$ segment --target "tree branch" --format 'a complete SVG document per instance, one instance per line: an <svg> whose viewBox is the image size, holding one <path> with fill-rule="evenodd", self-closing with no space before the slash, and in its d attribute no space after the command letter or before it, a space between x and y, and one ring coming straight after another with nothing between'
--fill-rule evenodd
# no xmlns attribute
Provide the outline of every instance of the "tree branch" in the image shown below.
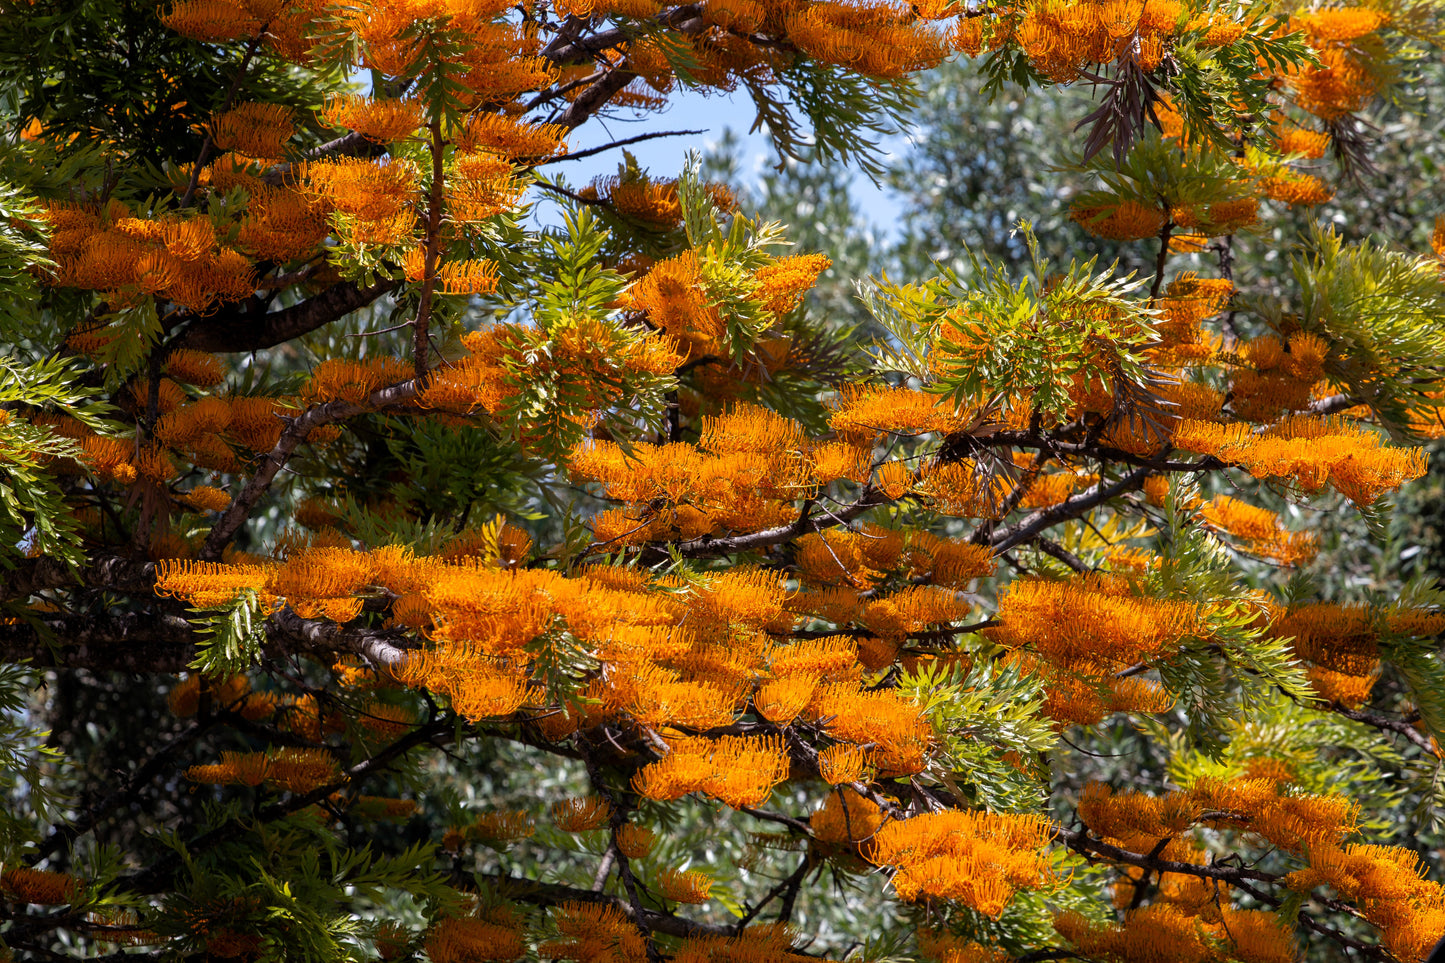
<svg viewBox="0 0 1445 963"><path fill-rule="evenodd" d="M202 560L214 561L219 559L225 547L240 529L259 500L269 488L275 477L297 448L315 428L342 421L365 412L401 405L415 398L419 387L414 380L374 391L363 404L335 401L312 406L296 418L290 419L278 442L208 535L199 555Z"/></svg>
<svg viewBox="0 0 1445 963"><path fill-rule="evenodd" d="M1031 540L1052 526L1080 516L1099 505L1129 491L1140 488L1152 469L1141 467L1108 486L1101 483L1058 504L1035 512L1015 524L993 534L990 543L996 557L1018 545Z"/></svg>
<svg viewBox="0 0 1445 963"><path fill-rule="evenodd" d="M0 662L15 663L26 662L40 668L84 669L145 674L176 674L189 670L196 657L196 627L176 613L145 611L112 615L88 613L61 615L48 614L31 624L22 622L0 625ZM287 608L271 615L263 654L275 658L304 654L327 655L344 652L361 655L377 668L398 666L407 656L409 642L404 633L300 618Z"/></svg>
<svg viewBox="0 0 1445 963"><path fill-rule="evenodd" d="M1440 752L1429 737L1404 720L1394 719L1368 711L1351 709L1337 702L1325 703L1324 708L1346 718L1366 724L1381 730L1395 733L1403 736L1432 757L1438 757Z"/></svg>
<svg viewBox="0 0 1445 963"><path fill-rule="evenodd" d="M398 281L385 280L364 288L352 282L341 282L296 305L271 313L259 313L238 307L198 319L176 340L174 347L217 353L249 352L276 346L304 335L370 304L398 287ZM243 304L259 304L254 300Z"/></svg>
<svg viewBox="0 0 1445 963"><path fill-rule="evenodd" d="M698 557L759 549L787 542L804 535L847 524L873 508L886 504L891 501L882 491L871 486L864 489L858 500L835 512L829 512L822 516L810 516L805 513L794 523L758 532L716 539L706 537L676 544L677 551L685 557Z"/></svg>
<svg viewBox="0 0 1445 963"><path fill-rule="evenodd" d="M638 135L614 141L606 144L576 152L572 152L547 160L535 165L539 167L551 164L582 159L591 156L611 150L637 143L664 137L702 134L705 130L678 130L656 132Z"/></svg>
<svg viewBox="0 0 1445 963"><path fill-rule="evenodd" d="M519 878L504 874L491 874L479 873L477 878L489 881L504 898L544 907L553 906L568 902L580 902L610 906L622 912L628 919L650 931L682 938L701 936L715 936L730 937L734 935L732 927L691 920L671 914L661 913L646 909L636 910L629 901L592 890Z"/></svg>

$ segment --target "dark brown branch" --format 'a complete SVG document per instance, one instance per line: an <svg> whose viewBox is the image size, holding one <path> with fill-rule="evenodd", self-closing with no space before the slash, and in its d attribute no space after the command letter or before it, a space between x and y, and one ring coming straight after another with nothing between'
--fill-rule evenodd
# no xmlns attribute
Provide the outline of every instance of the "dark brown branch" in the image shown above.
<svg viewBox="0 0 1445 963"><path fill-rule="evenodd" d="M743 806L738 810L757 819L774 822L783 825L807 838L811 838L811 827L808 822L785 814L762 810L753 807Z"/></svg>
<svg viewBox="0 0 1445 963"><path fill-rule="evenodd" d="M200 559L212 561L220 559L222 552L244 523L277 474L313 429L342 421L365 412L401 405L415 398L418 388L414 380L376 391L362 404L335 401L312 406L288 423L276 445L267 455L259 468L210 532L200 552Z"/></svg>
<svg viewBox="0 0 1445 963"><path fill-rule="evenodd" d="M39 622L57 642L49 646L32 625L21 622L0 626L0 662L17 663L24 661L41 668L76 668L133 673L177 673L185 670L195 656L195 629L179 615L159 613L85 614L60 616L48 615Z"/></svg>
<svg viewBox="0 0 1445 963"><path fill-rule="evenodd" d="M1077 573L1082 573L1088 570L1088 566L1080 559L1057 543L1043 536L1038 536L1034 542L1043 552L1062 562Z"/></svg>
<svg viewBox="0 0 1445 963"><path fill-rule="evenodd" d="M795 523L758 532L716 539L706 537L677 544L677 552L686 557L700 557L760 549L787 542L802 536L847 524L873 508L886 504L892 501L880 490L867 486L856 501L835 512L827 512L820 516L803 513Z"/></svg>
<svg viewBox="0 0 1445 963"><path fill-rule="evenodd" d="M1150 306L1157 306L1163 283L1164 272L1167 262L1173 226L1172 216L1167 216L1158 236L1159 242L1159 248L1156 259L1154 275L1150 290Z"/></svg>
<svg viewBox="0 0 1445 963"><path fill-rule="evenodd" d="M26 662L37 667L113 671L141 674L174 674L186 671L196 659L196 628L179 614L163 612L136 612L120 614L97 614L47 615L38 623L57 643L48 645L33 625L21 622L0 626L0 662L15 663ZM263 655L276 658L305 654L328 655L344 653L361 655L377 668L397 666L406 656L409 640L400 632L339 624L327 620L303 620L287 608L270 617Z"/></svg>
<svg viewBox="0 0 1445 963"><path fill-rule="evenodd" d="M593 85L582 92L554 121L567 130L572 130L584 123L594 114L603 108L609 101L632 81L637 75L631 71L620 68L613 68Z"/></svg>
<svg viewBox="0 0 1445 963"><path fill-rule="evenodd" d="M442 220L444 193L444 145L440 120L434 120L429 126L429 149L432 165L428 196L422 284L418 309L413 324L413 363L414 377L419 386L426 384L430 350L429 327L436 288L441 248L440 228Z"/></svg>
<svg viewBox="0 0 1445 963"><path fill-rule="evenodd" d="M314 331L372 303L398 286L396 281L385 280L364 288L350 282L340 283L294 306L268 313L247 310L243 307L222 311L196 321L177 340L173 346L214 353L247 352L273 347ZM242 305L258 305L258 299Z"/></svg>
<svg viewBox="0 0 1445 963"><path fill-rule="evenodd" d="M611 142L603 145L575 152L571 152L542 162L534 166L539 166L581 159L611 150L654 139L665 137L702 134L705 130L678 130L656 132L638 135Z"/></svg>
<svg viewBox="0 0 1445 963"><path fill-rule="evenodd" d="M124 594L152 595L154 590L154 564L126 557L111 556L96 559L82 568L73 571L57 559L46 557L25 560L14 570L6 574L6 584L0 594L0 601L22 599L40 592L77 586Z"/></svg>
<svg viewBox="0 0 1445 963"><path fill-rule="evenodd" d="M1054 506L1037 511L1013 525L994 533L990 541L995 557L1016 546L1032 540L1049 528L1060 523L1080 516L1097 506L1127 492L1140 488L1150 472L1150 468L1144 467L1131 472L1115 483L1108 485L1101 483Z"/></svg>
<svg viewBox="0 0 1445 963"><path fill-rule="evenodd" d="M632 34L619 29L613 29L582 37L576 37L577 29L568 19L559 35L541 51L540 55L559 65L575 64L591 61L601 52L617 47L631 40ZM702 26L697 19L701 10L701 4L687 4L662 13L655 18L659 25L689 32Z"/></svg>
<svg viewBox="0 0 1445 963"><path fill-rule="evenodd" d="M1351 709L1337 702L1324 703L1324 708L1351 720L1366 724L1378 729L1402 735L1433 758L1438 754L1429 737L1404 720L1391 718L1364 710Z"/></svg>
<svg viewBox="0 0 1445 963"><path fill-rule="evenodd" d="M702 936L732 937L733 927L695 921L678 916L645 909L638 911L626 900L591 890L524 879L503 874L481 874L476 875L495 887L499 895L507 899L544 907L556 906L568 902L580 902L615 907L634 922L652 932L683 938Z"/></svg>
<svg viewBox="0 0 1445 963"><path fill-rule="evenodd" d="M772 901L780 895L784 897L778 918L780 922L786 922L791 918L793 907L803 880L812 864L811 856L805 855L798 867L789 875L769 890L735 925L735 933L741 935L748 924Z"/></svg>
<svg viewBox="0 0 1445 963"><path fill-rule="evenodd" d="M621 849L619 841L619 832L626 823L631 806L608 787L594 754L588 749L583 747L583 760L593 790L609 807L609 852L612 856L627 896L627 902L631 911L629 915L644 941L649 963L662 963L662 954L652 937L652 931L647 922L648 910L643 906L637 880L628 857Z"/></svg>

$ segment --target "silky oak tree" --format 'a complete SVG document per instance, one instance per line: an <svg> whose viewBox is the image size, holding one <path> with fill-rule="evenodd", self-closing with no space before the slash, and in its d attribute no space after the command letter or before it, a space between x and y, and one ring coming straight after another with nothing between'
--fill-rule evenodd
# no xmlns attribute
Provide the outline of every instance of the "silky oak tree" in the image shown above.
<svg viewBox="0 0 1445 963"><path fill-rule="evenodd" d="M1021 3L593 0L200 0L64 3L5 4L0 439L0 559L3 563L0 938L10 957L761 962L835 959L1193 961L1420 960L1445 930L1445 886L1430 877L1429 818L1441 805L1445 596L1424 580L1363 603L1320 598L1303 574L1318 546L1313 530L1257 502L1356 512L1380 528L1393 491L1426 471L1425 442L1445 434L1445 221L1418 252L1406 237L1347 242L1325 226L1290 241L1293 287L1257 293L1234 269L1231 240L1330 197L1332 180L1360 175L1374 131L1358 119L1442 39L1431 0L1216 5L1183 0L1025 0ZM1072 220L1153 268L1136 274L1088 256L1050 262L1025 221L1004 266L978 256L925 277L858 279L866 325L810 311L805 296L831 264L688 167L656 177L626 159L615 176L569 185L566 162L661 132L600 141L606 117L655 118L679 89L747 94L780 152L885 172L877 140L906 116L917 76L947 60L969 61L993 89L1091 85L1096 99L1078 124ZM1071 782L1089 752L1121 732L1145 748L1105 779ZM1384 816L1412 803L1422 815L1412 839Z"/></svg>

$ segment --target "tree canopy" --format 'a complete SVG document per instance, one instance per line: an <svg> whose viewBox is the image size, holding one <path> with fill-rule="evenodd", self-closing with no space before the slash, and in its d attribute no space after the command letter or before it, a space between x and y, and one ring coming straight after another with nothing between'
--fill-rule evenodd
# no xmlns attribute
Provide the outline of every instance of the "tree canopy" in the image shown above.
<svg viewBox="0 0 1445 963"><path fill-rule="evenodd" d="M0 754L0 959L571 961L578 963L868 963L1421 961L1445 931L1439 818L1445 805L1445 597L1432 559L1347 587L1333 519L1347 514L1366 540L1414 530L1391 511L1445 432L1445 228L1433 142L1402 158L1397 125L1435 134L1445 13L1434 0L1021 0L703 0L353 0L38 0L8 5L0 47ZM759 196L697 154L679 171L644 171L624 147L663 133L661 115L682 90L747 98L785 165ZM858 239L842 182L853 170L911 192L913 234L886 260ZM913 117L928 126L904 168L881 145ZM611 151L618 173L573 184L567 163ZM614 139L608 119L648 121L642 133Z"/></svg>

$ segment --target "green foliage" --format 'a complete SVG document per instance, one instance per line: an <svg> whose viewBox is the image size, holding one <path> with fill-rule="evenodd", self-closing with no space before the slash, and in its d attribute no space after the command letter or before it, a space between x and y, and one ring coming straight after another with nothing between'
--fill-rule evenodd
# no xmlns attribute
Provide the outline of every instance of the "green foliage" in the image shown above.
<svg viewBox="0 0 1445 963"><path fill-rule="evenodd" d="M48 733L34 725L30 717L30 692L42 681L31 668L20 665L0 665L0 798L7 802L0 810L0 862L11 866L37 838L37 829L58 819L66 799L57 789L51 771L64 761L60 751L46 743Z"/></svg>
<svg viewBox="0 0 1445 963"><path fill-rule="evenodd" d="M882 178L886 169L878 155L879 140L894 131L913 104L915 93L911 80L878 81L865 78L841 66L800 59L777 73L783 89L782 94L746 75L743 80L758 112L753 129L766 128L780 156L853 165L876 181ZM811 131L807 134L799 127L796 110L810 121Z"/></svg>
<svg viewBox="0 0 1445 963"><path fill-rule="evenodd" d="M782 226L776 223L756 224L742 216L733 216L725 230L718 210L700 179L700 156L690 154L677 186L688 243L698 252L700 272L710 300L719 308L726 325L721 345L732 354L742 354L751 349L763 332L773 325L775 318L750 298L755 288L754 272L768 263L772 250L786 243Z"/></svg>
<svg viewBox="0 0 1445 963"><path fill-rule="evenodd" d="M1053 870L1060 879L1068 880L1068 885L1052 890L1025 890L1018 892L997 919L964 907L948 907L936 927L963 938L1001 947L1012 956L1023 956L1037 947L1056 943L1059 939L1052 923L1056 915L1071 911L1092 919L1103 919L1110 904L1104 869L1070 853L1057 859Z"/></svg>
<svg viewBox="0 0 1445 963"><path fill-rule="evenodd" d="M194 943L193 949L216 951L230 939L257 947L259 960L328 963L372 958L365 941L375 930L360 920L358 912L403 894L426 905L430 913L462 910L464 898L434 870L435 852L429 844L415 844L388 856L376 856L365 847L350 847L322 822L314 810L299 810L263 823L245 824L233 813L229 823L220 823L224 841L203 851L191 851L174 838L169 841L180 864L181 882L161 913L148 922L157 932Z"/></svg>
<svg viewBox="0 0 1445 963"><path fill-rule="evenodd" d="M1235 718L1273 700L1277 691L1307 704L1314 699L1303 670L1286 641L1264 637L1255 604L1239 598L1238 586L1229 555L1214 536L1188 521L1188 506L1197 495L1191 484L1173 484L1166 505L1166 550L1160 568L1146 583L1159 597L1188 600L1201 606L1201 631L1158 665L1162 683L1176 697L1187 720L1188 737L1206 754L1216 757L1225 749L1225 734Z"/></svg>
<svg viewBox="0 0 1445 963"><path fill-rule="evenodd" d="M214 676L243 672L255 664L266 636L264 615L257 593L251 588L242 588L230 602L214 610L190 609L193 614L198 615L196 656L191 665L192 670Z"/></svg>
<svg viewBox="0 0 1445 963"><path fill-rule="evenodd" d="M528 475L536 466L518 448L486 430L463 430L435 419L399 418L375 415L352 421L345 436L309 457L308 474L327 479L328 485L310 490L312 495L327 502L340 521L340 528L364 544L405 544L420 552L436 552L447 537L502 510L517 517L532 514Z"/></svg>
<svg viewBox="0 0 1445 963"><path fill-rule="evenodd" d="M1338 232L1316 228L1310 238L1307 252L1291 261L1301 300L1298 319L1267 315L1281 329L1287 321L1296 321L1302 330L1322 336L1333 346L1325 368L1327 374L1346 388L1350 396L1369 406L1394 433L1407 437L1410 410L1427 406L1429 388L1445 373L1445 344L1438 335L1437 321L1445 312L1445 281L1437 266L1424 259L1390 251L1367 240L1345 246Z"/></svg>
<svg viewBox="0 0 1445 963"><path fill-rule="evenodd" d="M1062 273L1052 273L1026 223L1020 226L1030 250L1032 271L1017 281L1001 266L969 254L971 271L966 277L943 265L940 277L923 283L878 282L865 296L871 310L895 341L875 354L879 366L920 379L931 390L948 395L962 404L993 405L1010 396L1029 396L1035 411L1045 416L1063 416L1072 404L1070 391L1079 379L1101 381L1121 391L1121 381L1147 385L1153 378L1138 352L1149 340L1140 306L1128 296L1143 284L1135 278L1116 278L1112 267L1095 273L1095 261L1073 262ZM935 345L949 359L941 363L926 360Z"/></svg>
<svg viewBox="0 0 1445 963"><path fill-rule="evenodd" d="M1053 721L1041 713L1044 697L1041 681L1013 666L1001 668L982 658L966 673L957 665L946 667L922 661L914 672L902 675L899 691L921 706L941 745L931 760L929 772L959 798L992 811L1034 811L1042 804L1047 787L1040 782L1042 774L1026 761L1052 749L1059 738Z"/></svg>
<svg viewBox="0 0 1445 963"><path fill-rule="evenodd" d="M1395 667L1408 686L1416 711L1429 732L1437 739L1445 738L1445 664L1442 660L1438 638L1417 636L1387 629L1382 623L1381 656ZM1428 579L1419 579L1405 586L1398 597L1401 605L1439 612L1445 609L1445 591Z"/></svg>
<svg viewBox="0 0 1445 963"><path fill-rule="evenodd" d="M25 364L0 357L0 568L14 568L18 555L29 554L57 558L74 567L84 560L76 519L66 504L61 480L45 468L55 459L80 459L82 450L76 442L11 415L7 408L24 406L64 413L101 432L116 426L104 417L112 410L100 397L100 391L81 382L77 374L77 367L70 359L52 358Z"/></svg>
<svg viewBox="0 0 1445 963"><path fill-rule="evenodd" d="M1232 139L1238 119L1266 114L1269 97L1275 92L1271 74L1286 74L1316 62L1301 32L1286 32L1281 18L1269 12L1264 0L1257 0L1249 10L1242 11L1247 29L1232 43L1211 48L1201 46L1204 28L1185 34L1173 53L1179 69L1166 82L1166 89L1174 96L1174 107L1183 117L1186 140L1208 142L1226 153L1236 149Z"/></svg>
<svg viewBox="0 0 1445 963"><path fill-rule="evenodd" d="M34 297L36 287L32 269L51 265L45 243L43 225L38 219L39 209L31 195L16 185L0 181L0 289L8 301L17 301L23 297Z"/></svg>
<svg viewBox="0 0 1445 963"><path fill-rule="evenodd" d="M533 310L538 323L545 328L581 317L600 317L606 314L628 284L618 272L600 266L598 259L610 235L588 207L566 209L562 229L543 234L543 268L535 273L539 283Z"/></svg>
<svg viewBox="0 0 1445 963"><path fill-rule="evenodd" d="M0 38L0 89L6 90L10 117L18 130L35 118L61 142L74 135L72 150L102 145L121 161L93 174L106 194L115 189L123 196L164 184L159 165L177 156L196 158L203 139L197 128L222 106L234 84L236 101L279 101L306 111L319 107L327 90L340 79L338 74L304 70L261 53L242 75L243 46L196 43L168 29L159 21L157 5L141 0L90 0L84 3L46 2L28 5L25 14L7 18L7 29Z"/></svg>
<svg viewBox="0 0 1445 963"><path fill-rule="evenodd" d="M501 361L508 371L508 382L514 389L497 414L499 424L530 427L525 445L546 460L556 461L582 439L591 425L587 418L600 392L606 391L626 416L610 418L606 424L624 437L636 430L657 432L665 421L664 394L676 384L673 378L626 369L625 356L647 333L625 324L612 307L627 284L624 278L598 261L609 234L590 209L568 209L562 230L546 233L538 286L531 306L532 327L510 327L502 342L507 350ZM566 343L566 363L554 354L560 341Z"/></svg>
<svg viewBox="0 0 1445 963"><path fill-rule="evenodd" d="M1395 783L1378 779L1379 771L1397 769L1405 765L1404 755L1377 731L1355 721L1313 712L1308 701L1297 701L1277 692L1261 700L1224 724L1222 751L1212 755L1193 744L1183 730L1168 734L1163 743L1169 748L1168 776L1173 783L1187 787L1201 777L1228 778L1242 771L1253 759L1268 758L1286 762L1295 774L1294 782L1307 792L1341 792L1362 802L1371 813L1384 813L1399 805L1403 793Z"/></svg>
<svg viewBox="0 0 1445 963"><path fill-rule="evenodd" d="M1119 165L1097 157L1088 163L1067 165L1066 169L1091 174L1104 184L1103 189L1079 193L1073 203L1076 209L1111 208L1123 200L1134 200L1148 207L1176 211L1188 209L1195 213L1203 233L1221 233L1208 220L1206 214L1209 205L1258 195L1258 190L1252 178L1230 158L1215 150L1201 149L1181 150L1177 143L1165 140L1157 131L1151 131L1137 141Z"/></svg>

